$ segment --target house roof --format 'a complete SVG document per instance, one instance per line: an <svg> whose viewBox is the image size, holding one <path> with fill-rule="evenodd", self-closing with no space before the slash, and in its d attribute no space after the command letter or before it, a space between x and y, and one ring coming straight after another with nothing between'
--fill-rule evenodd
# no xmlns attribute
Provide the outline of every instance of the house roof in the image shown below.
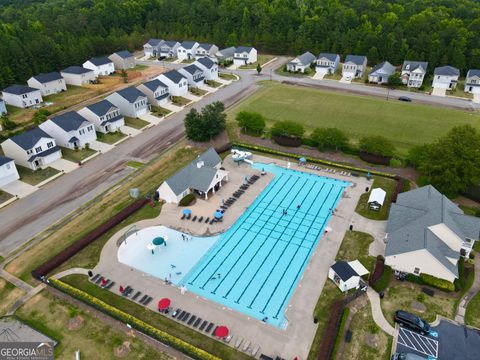
<svg viewBox="0 0 480 360"><path fill-rule="evenodd" d="M76 112L74 111L71 111L55 116L49 119L66 132L77 130L82 127L87 125L90 123L86 119Z"/></svg>
<svg viewBox="0 0 480 360"><path fill-rule="evenodd" d="M19 146L25 150L30 150L42 137L53 139L53 138L42 130L37 127L30 130L28 130L22 133L9 138Z"/></svg>
<svg viewBox="0 0 480 360"><path fill-rule="evenodd" d="M126 59L134 56L133 55L132 53L131 53L127 50L122 50L124 51L120 51L113 53L115 54L122 58L122 59Z"/></svg>
<svg viewBox="0 0 480 360"><path fill-rule="evenodd" d="M244 46L240 46L236 48L235 53L241 53L245 52L250 53L254 48L252 47Z"/></svg>
<svg viewBox="0 0 480 360"><path fill-rule="evenodd" d="M395 73L396 68L392 64L387 61L385 61L381 63L376 65L372 70L370 73L370 75L379 74L384 74L391 75L394 73Z"/></svg>
<svg viewBox="0 0 480 360"><path fill-rule="evenodd" d="M157 90L160 87L164 88L168 88L168 86L163 83L159 80L157 79L155 79L144 83L143 85L153 92Z"/></svg>
<svg viewBox="0 0 480 360"><path fill-rule="evenodd" d="M340 56L338 54L328 53L323 52L319 54L318 59L325 58L330 61L335 62Z"/></svg>
<svg viewBox="0 0 480 360"><path fill-rule="evenodd" d="M112 63L112 61L106 57L93 57L88 60L88 61L92 63L93 65L98 66L105 65L111 63Z"/></svg>
<svg viewBox="0 0 480 360"><path fill-rule="evenodd" d="M428 64L428 62L413 61L405 60L402 66L402 71L413 71L419 68L421 68L425 71L426 71Z"/></svg>
<svg viewBox="0 0 480 360"><path fill-rule="evenodd" d="M35 154L30 157L27 161L31 163L32 162L39 157L44 157L54 153L60 151L60 149L58 146L54 146L40 153Z"/></svg>
<svg viewBox="0 0 480 360"><path fill-rule="evenodd" d="M235 53L236 49L235 47L230 47L223 49L218 52L217 54L221 55L219 57L227 58L229 57L233 57L234 53Z"/></svg>
<svg viewBox="0 0 480 360"><path fill-rule="evenodd" d="M114 105L109 101L105 99L95 103L87 106L88 109L98 116L103 116L106 114L113 108L117 109L115 105Z"/></svg>
<svg viewBox="0 0 480 360"><path fill-rule="evenodd" d="M192 49L195 44L199 44L195 41L183 41L181 44L182 47L186 49Z"/></svg>
<svg viewBox="0 0 480 360"><path fill-rule="evenodd" d="M33 92L35 91L39 91L38 89L32 88L28 86L22 85L12 85L2 90L4 91L1 92L3 92L16 95L20 95Z"/></svg>
<svg viewBox="0 0 480 360"><path fill-rule="evenodd" d="M341 260L340 260L331 266L331 267L334 272L340 277L342 281L346 281L355 276L359 276L355 270L351 267L349 263Z"/></svg>
<svg viewBox="0 0 480 360"><path fill-rule="evenodd" d="M84 68L85 67L77 66L71 66L67 68L60 71L63 73L74 74L75 74L79 75L91 72L93 72L93 70Z"/></svg>
<svg viewBox="0 0 480 360"><path fill-rule="evenodd" d="M206 50L210 50L214 45L215 44L205 43L199 43L199 46Z"/></svg>
<svg viewBox="0 0 480 360"><path fill-rule="evenodd" d="M217 172L216 166L221 163L221 159L213 148L209 148L207 151L200 155L188 165L176 173L171 177L165 181L175 194L179 195L187 189L192 188L202 191L207 191L209 186ZM197 166L203 162L201 167Z"/></svg>
<svg viewBox="0 0 480 360"><path fill-rule="evenodd" d="M136 88L132 86L115 92L125 99L131 103L134 103L140 97L144 98L147 96L140 91Z"/></svg>
<svg viewBox="0 0 480 360"><path fill-rule="evenodd" d="M459 76L460 74L459 68L458 70L457 68L450 66L443 66L441 67L436 67L434 71L434 75L451 76Z"/></svg>
<svg viewBox="0 0 480 360"><path fill-rule="evenodd" d="M159 44L163 42L164 41L160 39L156 39L150 38L152 39L149 39L145 45L147 45L147 44L153 47L157 47Z"/></svg>
<svg viewBox="0 0 480 360"><path fill-rule="evenodd" d="M458 268L448 258L459 259L459 253L453 250L432 231L431 227L436 225L443 224L463 241L467 238L478 239L480 232L480 218L465 215L461 209L432 186L427 186L409 191L399 195L396 203L391 205L390 213L387 225L388 241L386 248L386 256L390 256L425 249L453 274L458 277Z"/></svg>
<svg viewBox="0 0 480 360"><path fill-rule="evenodd" d="M205 67L205 68L210 69L214 67L216 65L214 61L207 57L203 57L199 59L196 61Z"/></svg>
<svg viewBox="0 0 480 360"><path fill-rule="evenodd" d="M202 69L201 69L197 66L195 64L191 64L189 65L182 68L182 69L193 75L197 72L201 72L203 73Z"/></svg>
<svg viewBox="0 0 480 360"><path fill-rule="evenodd" d="M63 79L63 78L59 72L52 72L44 74L42 73L32 77L40 83L43 84L53 81L55 81Z"/></svg>
<svg viewBox="0 0 480 360"><path fill-rule="evenodd" d="M0 156L0 166L2 166L9 162L14 161L14 160L8 157L4 156Z"/></svg>
<svg viewBox="0 0 480 360"><path fill-rule="evenodd" d="M363 65L366 59L366 56L356 55L347 55L346 60L345 58L345 63L351 62L357 65Z"/></svg>
<svg viewBox="0 0 480 360"><path fill-rule="evenodd" d="M181 80L185 78L182 74L175 70L172 70L162 74L173 82L175 83L179 83Z"/></svg>
<svg viewBox="0 0 480 360"><path fill-rule="evenodd" d="M301 64L307 66L311 64L312 62L316 60L316 56L309 52L305 52L305 53L297 57L297 58Z"/></svg>
<svg viewBox="0 0 480 360"><path fill-rule="evenodd" d="M374 188L376 189L372 189L369 197L367 203L375 202L383 206L384 201L386 196L386 192L383 189L379 188Z"/></svg>
<svg viewBox="0 0 480 360"><path fill-rule="evenodd" d="M168 47L172 48L179 43L178 42L178 41L165 40L161 45L161 47L167 46Z"/></svg>
<svg viewBox="0 0 480 360"><path fill-rule="evenodd" d="M470 69L467 73L467 78L470 77L471 77L475 76L480 77L480 69Z"/></svg>

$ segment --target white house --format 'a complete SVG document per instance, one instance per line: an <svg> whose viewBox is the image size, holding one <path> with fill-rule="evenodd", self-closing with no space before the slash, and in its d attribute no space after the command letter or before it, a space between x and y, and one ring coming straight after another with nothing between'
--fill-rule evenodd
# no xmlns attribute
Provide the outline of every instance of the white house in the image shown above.
<svg viewBox="0 0 480 360"><path fill-rule="evenodd" d="M202 69L205 79L206 80L214 80L218 79L218 64L213 61L212 59L205 57L199 59L194 63L198 68Z"/></svg>
<svg viewBox="0 0 480 360"><path fill-rule="evenodd" d="M123 50L125 51L119 51L112 54L108 57L114 64L115 71L116 70L124 70L134 68L136 64L135 63L135 59L132 53L131 53L127 50Z"/></svg>
<svg viewBox="0 0 480 360"><path fill-rule="evenodd" d="M204 79L205 79L203 70L194 64L189 65L179 69L178 72L182 74L188 81L188 85L192 87L199 87L203 85L204 83Z"/></svg>
<svg viewBox="0 0 480 360"><path fill-rule="evenodd" d="M183 41L177 50L177 55L178 59L183 60L190 60L195 58L196 56L196 51L199 46L199 43L194 41Z"/></svg>
<svg viewBox="0 0 480 360"><path fill-rule="evenodd" d="M346 79L362 78L366 69L367 65L367 56L351 55L347 55L346 59L342 66L342 76Z"/></svg>
<svg viewBox="0 0 480 360"><path fill-rule="evenodd" d="M351 289L357 289L363 286L366 286L366 284L362 282L361 277L366 275L370 272L357 260L348 262L340 260L334 263L329 269L328 278L332 280L338 287L343 293Z"/></svg>
<svg viewBox="0 0 480 360"><path fill-rule="evenodd" d="M51 163L57 160L62 156L60 148L56 144L55 139L39 128L34 128L5 140L1 145L3 151L6 156L15 160L15 163L34 170L46 167Z"/></svg>
<svg viewBox="0 0 480 360"><path fill-rule="evenodd" d="M150 108L146 95L134 87L129 87L113 93L105 99L109 101L114 105L120 109L121 113L125 116L136 118L146 114L149 112Z"/></svg>
<svg viewBox="0 0 480 360"><path fill-rule="evenodd" d="M173 96L183 96L188 93L188 79L176 70L171 70L167 72L161 74L156 78L163 83L168 86L170 95Z"/></svg>
<svg viewBox="0 0 480 360"><path fill-rule="evenodd" d="M68 85L80 86L91 83L96 81L97 76L95 74L93 70L78 66L71 66L61 71L61 74L65 81Z"/></svg>
<svg viewBox="0 0 480 360"><path fill-rule="evenodd" d="M7 114L7 111L5 103L2 98L1 100L0 98L0 116L3 115Z"/></svg>
<svg viewBox="0 0 480 360"><path fill-rule="evenodd" d="M84 148L86 144L90 144L97 139L94 124L90 123L83 117L75 111L70 111L59 115L55 116L40 124L39 127L49 135L55 139L56 143L60 146L72 149L77 148Z"/></svg>
<svg viewBox="0 0 480 360"><path fill-rule="evenodd" d="M255 48L251 47L240 46L235 49L233 60L234 64L235 65L240 66L249 64L258 62L257 61L257 51Z"/></svg>
<svg viewBox="0 0 480 360"><path fill-rule="evenodd" d="M288 63L287 64L287 69L288 71L304 73L306 69L309 69L311 64L315 62L317 57L308 51L295 58Z"/></svg>
<svg viewBox="0 0 480 360"><path fill-rule="evenodd" d="M165 40L159 46L159 50L158 57L161 58L168 58L177 57L177 51L181 44L177 41L173 41Z"/></svg>
<svg viewBox="0 0 480 360"><path fill-rule="evenodd" d="M214 195L216 191L219 191L224 183L228 180L228 171L221 169L222 160L212 147L207 150L207 151L200 155L188 165L163 182L160 186L157 191L160 199L168 203L179 203L182 198L191 193L197 194L207 200L209 195Z"/></svg>
<svg viewBox="0 0 480 360"><path fill-rule="evenodd" d="M479 94L480 92L480 70L472 69L470 69L467 73L465 84L464 91L468 93L474 93Z"/></svg>
<svg viewBox="0 0 480 360"><path fill-rule="evenodd" d="M383 84L387 84L390 77L390 76L394 74L396 69L392 64L387 61L385 61L381 63L376 65L372 70L368 76L368 81L371 83Z"/></svg>
<svg viewBox="0 0 480 360"><path fill-rule="evenodd" d="M152 80L137 86L137 89L147 96L148 101L151 105L156 106L161 106L167 103L170 95L169 91L168 86L163 83L157 79Z"/></svg>
<svg viewBox="0 0 480 360"><path fill-rule="evenodd" d="M444 90L452 90L456 88L460 74L459 69L451 66L443 66L441 67L436 67L434 70L434 77L432 85L434 89L436 88Z"/></svg>
<svg viewBox="0 0 480 360"><path fill-rule="evenodd" d="M87 106L78 111L79 114L94 125L97 131L104 133L114 132L118 130L125 125L124 118L119 109L107 100L102 100L98 102Z"/></svg>
<svg viewBox="0 0 480 360"><path fill-rule="evenodd" d="M2 156L0 156L0 187L19 179L19 175L15 165L14 160L8 157Z"/></svg>
<svg viewBox="0 0 480 360"><path fill-rule="evenodd" d="M6 88L2 91L2 98L6 104L21 108L26 108L43 102L41 91L37 89L22 85L13 85Z"/></svg>
<svg viewBox="0 0 480 360"><path fill-rule="evenodd" d="M98 76L106 76L114 73L115 71L114 64L111 60L106 57L101 57L97 58L92 58L83 63L83 67L87 69L93 70L95 75Z"/></svg>
<svg viewBox="0 0 480 360"><path fill-rule="evenodd" d="M386 195L386 193L383 189L379 188L376 188L371 190L367 203L372 210L380 210L384 203Z"/></svg>
<svg viewBox="0 0 480 360"><path fill-rule="evenodd" d="M327 53L324 52L319 54L316 61L316 72L320 74L334 74L338 68L340 63L340 58L339 54Z"/></svg>
<svg viewBox="0 0 480 360"><path fill-rule="evenodd" d="M230 47L218 51L215 55L217 61L233 61L234 56L236 49L235 47Z"/></svg>
<svg viewBox="0 0 480 360"><path fill-rule="evenodd" d="M411 61L405 60L402 66L401 77L403 83L409 87L418 88L423 85L423 81L427 71L428 62Z"/></svg>
<svg viewBox="0 0 480 360"><path fill-rule="evenodd" d="M41 91L42 96L46 96L59 93L67 90L66 83L64 79L59 72L52 72L45 74L41 74L31 77L27 82L28 86L38 89Z"/></svg>
<svg viewBox="0 0 480 360"><path fill-rule="evenodd" d="M480 228L480 218L467 215L456 205L432 186L430 185L399 194L396 203L391 205L386 231L386 239L385 264L390 266L395 270L416 275L424 273L452 282L458 277L458 261L461 255L468 258L475 242L479 240Z"/></svg>
<svg viewBox="0 0 480 360"><path fill-rule="evenodd" d="M219 50L218 46L214 45L215 44L203 43L199 43L199 45L196 50L195 53L195 57L198 59L202 57L215 57L216 54Z"/></svg>
<svg viewBox="0 0 480 360"><path fill-rule="evenodd" d="M148 42L143 45L144 51L144 55L146 56L153 57L157 57L159 53L159 48L163 40L159 39L153 39L153 38L146 41Z"/></svg>

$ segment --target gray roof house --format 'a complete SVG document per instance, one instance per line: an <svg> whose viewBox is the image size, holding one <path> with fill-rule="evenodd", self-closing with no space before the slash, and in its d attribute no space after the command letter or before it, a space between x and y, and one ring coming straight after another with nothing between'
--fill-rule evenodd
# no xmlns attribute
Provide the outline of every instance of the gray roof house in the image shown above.
<svg viewBox="0 0 480 360"><path fill-rule="evenodd" d="M115 106L109 101L104 99L96 103L87 106L78 111L80 115L95 125L96 130L103 133L114 132L120 129L124 124L124 117L120 114L120 109Z"/></svg>
<svg viewBox="0 0 480 360"><path fill-rule="evenodd" d="M208 43L199 43L199 45L196 50L196 58L198 59L202 57L215 57L215 55L218 51L220 49L216 45Z"/></svg>
<svg viewBox="0 0 480 360"><path fill-rule="evenodd" d="M480 231L480 218L467 215L456 205L432 186L428 185L399 195L396 203L391 206L386 232L387 245L385 255L385 263L396 270L417 275L424 273L453 282L458 276L457 263L461 255L468 257L475 241L479 239Z"/></svg>
<svg viewBox="0 0 480 360"><path fill-rule="evenodd" d="M480 92L480 69L470 69L467 73L465 84L464 91L470 93L474 93L479 94Z"/></svg>
<svg viewBox="0 0 480 360"><path fill-rule="evenodd" d="M163 83L168 86L170 95L173 96L181 96L185 95L188 91L188 81L186 77L176 70L171 70L161 74L156 78Z"/></svg>
<svg viewBox="0 0 480 360"><path fill-rule="evenodd" d="M222 160L213 148L209 148L208 150L200 155L188 165L163 182L157 190L159 198L169 203L179 203L182 198L191 193L195 193L204 197L206 201L210 193L214 194L222 188L222 183L228 181L228 171L220 169Z"/></svg>
<svg viewBox="0 0 480 360"><path fill-rule="evenodd" d="M394 74L396 70L395 66L388 62L389 61L385 61L379 64L378 64L373 68L368 77L369 82L372 83L383 84L387 84L390 76Z"/></svg>
<svg viewBox="0 0 480 360"><path fill-rule="evenodd" d="M220 61L233 61L234 54L236 49L235 47L229 47L218 51L216 55L216 58Z"/></svg>
<svg viewBox="0 0 480 360"><path fill-rule="evenodd" d="M359 55L347 55L344 63L342 69L342 75L346 80L350 80L354 78L362 78L366 69L367 65L367 57Z"/></svg>
<svg viewBox="0 0 480 360"><path fill-rule="evenodd" d="M147 41L143 46L144 50L144 55L147 56L151 57L155 57L158 55L160 46L163 42L164 41L160 39L156 39L152 38Z"/></svg>
<svg viewBox="0 0 480 360"><path fill-rule="evenodd" d="M67 85L81 86L95 81L96 80L96 76L94 71L80 66L71 66L63 70L61 70L61 74L65 81Z"/></svg>
<svg viewBox="0 0 480 360"><path fill-rule="evenodd" d="M27 82L28 86L38 89L41 91L42 96L46 96L58 93L67 90L66 84L65 80L59 72L52 72L45 74L39 74L28 79Z"/></svg>
<svg viewBox="0 0 480 360"><path fill-rule="evenodd" d="M257 62L257 51L255 48L248 46L240 46L235 49L233 60L235 65L240 66L249 64Z"/></svg>
<svg viewBox="0 0 480 360"><path fill-rule="evenodd" d="M122 50L124 51L119 51L112 54L108 57L114 64L115 69L118 70L123 70L130 69L135 67L135 59L132 53L131 53L127 50Z"/></svg>
<svg viewBox="0 0 480 360"><path fill-rule="evenodd" d="M204 83L204 79L205 79L204 75L203 70L194 64L191 64L187 66L179 69L178 72L182 74L185 78L187 78L189 86L196 87L202 86Z"/></svg>
<svg viewBox="0 0 480 360"><path fill-rule="evenodd" d="M436 67L434 70L434 76L432 85L433 89L433 93L436 90L434 89L451 90L455 89L459 79L460 73L459 69L451 66L443 66L441 67Z"/></svg>
<svg viewBox="0 0 480 360"><path fill-rule="evenodd" d="M413 61L405 60L402 66L401 77L403 83L410 87L418 88L418 87L422 86L424 78L427 72L428 62Z"/></svg>
<svg viewBox="0 0 480 360"><path fill-rule="evenodd" d="M195 41L183 41L177 49L177 57L181 60L189 60L195 58L196 54L196 51L199 46L199 43Z"/></svg>
<svg viewBox="0 0 480 360"><path fill-rule="evenodd" d="M94 57L96 58L91 58L82 64L83 67L87 69L93 70L96 76L102 75L104 76L109 75L115 72L114 63L109 58L105 57Z"/></svg>
<svg viewBox="0 0 480 360"><path fill-rule="evenodd" d="M158 52L158 57L162 57L167 58L176 57L177 55L177 51L181 44L177 41L173 41L165 40L159 45Z"/></svg>
<svg viewBox="0 0 480 360"><path fill-rule="evenodd" d="M148 102L147 96L135 87L131 86L110 94L106 99L118 108L119 108L122 115L136 118L144 115L148 113L150 109L150 106Z"/></svg>
<svg viewBox="0 0 480 360"><path fill-rule="evenodd" d="M321 52L317 58L316 63L316 72L319 74L334 74L337 69L340 63L340 55L331 53Z"/></svg>
<svg viewBox="0 0 480 360"><path fill-rule="evenodd" d="M194 63L194 64L202 70L205 78L205 80L216 80L218 77L218 64L216 63L211 59L207 57L203 57L199 59Z"/></svg>
<svg viewBox="0 0 480 360"><path fill-rule="evenodd" d="M287 64L287 70L290 71L296 72L300 72L304 73L306 69L308 69L312 63L316 61L316 56L311 53L307 51L301 55L295 58Z"/></svg>
<svg viewBox="0 0 480 360"><path fill-rule="evenodd" d="M21 108L25 108L30 107L43 102L41 91L38 89L27 86L21 85L12 85L2 90L2 99L6 104Z"/></svg>
<svg viewBox="0 0 480 360"><path fill-rule="evenodd" d="M157 79L149 81L137 86L137 89L147 96L149 103L155 106L160 106L168 102L170 96L168 86Z"/></svg>

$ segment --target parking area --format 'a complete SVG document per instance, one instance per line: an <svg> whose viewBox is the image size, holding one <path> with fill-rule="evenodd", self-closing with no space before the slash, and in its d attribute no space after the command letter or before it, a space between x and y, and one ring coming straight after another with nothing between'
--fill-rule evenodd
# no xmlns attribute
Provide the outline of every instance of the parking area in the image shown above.
<svg viewBox="0 0 480 360"><path fill-rule="evenodd" d="M438 359L439 342L437 340L427 336L424 336L408 329L400 327L398 331L397 344L397 352L411 352L422 356L430 356Z"/></svg>
<svg viewBox="0 0 480 360"><path fill-rule="evenodd" d="M2 190L10 194L19 197L17 198L22 198L27 196L32 193L39 189L38 188L38 187L31 185L20 180L17 180L12 182L1 187L0 188Z"/></svg>

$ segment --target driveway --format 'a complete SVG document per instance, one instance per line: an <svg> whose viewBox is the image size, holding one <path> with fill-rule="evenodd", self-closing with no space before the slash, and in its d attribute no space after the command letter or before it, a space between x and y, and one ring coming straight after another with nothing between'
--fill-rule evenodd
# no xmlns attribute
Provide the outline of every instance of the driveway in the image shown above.
<svg viewBox="0 0 480 360"><path fill-rule="evenodd" d="M323 79L327 72L325 71L316 71L314 75L313 74L312 79L319 80L323 80Z"/></svg>
<svg viewBox="0 0 480 360"><path fill-rule="evenodd" d="M27 196L39 189L37 187L26 183L20 180L17 180L12 182L1 187L0 188L2 190L12 195L22 198Z"/></svg>
<svg viewBox="0 0 480 360"><path fill-rule="evenodd" d="M61 158L49 164L49 166L57 170L61 171L65 173L68 173L78 168L78 164L74 162Z"/></svg>
<svg viewBox="0 0 480 360"><path fill-rule="evenodd" d="M151 114L145 114L139 117L139 118L148 122L151 124L156 125L163 121L163 118L159 118Z"/></svg>
<svg viewBox="0 0 480 360"><path fill-rule="evenodd" d="M446 95L446 89L444 88L434 87L431 94L434 96L445 97Z"/></svg>
<svg viewBox="0 0 480 360"><path fill-rule="evenodd" d="M197 96L196 96L190 93L188 93L183 96L183 97L192 101L196 102L200 100L202 98Z"/></svg>
<svg viewBox="0 0 480 360"><path fill-rule="evenodd" d="M125 126L120 127L120 130L122 133L132 137L138 135L142 133L142 131L138 129L124 125Z"/></svg>
<svg viewBox="0 0 480 360"><path fill-rule="evenodd" d="M175 105L169 102L161 106L164 107L166 109L170 110L171 112L175 112L175 113L180 111L183 110L183 107Z"/></svg>
<svg viewBox="0 0 480 360"><path fill-rule="evenodd" d="M96 140L90 143L90 145L91 149L95 150L101 153L104 153L114 148L114 146L110 144L109 144L99 141Z"/></svg>

